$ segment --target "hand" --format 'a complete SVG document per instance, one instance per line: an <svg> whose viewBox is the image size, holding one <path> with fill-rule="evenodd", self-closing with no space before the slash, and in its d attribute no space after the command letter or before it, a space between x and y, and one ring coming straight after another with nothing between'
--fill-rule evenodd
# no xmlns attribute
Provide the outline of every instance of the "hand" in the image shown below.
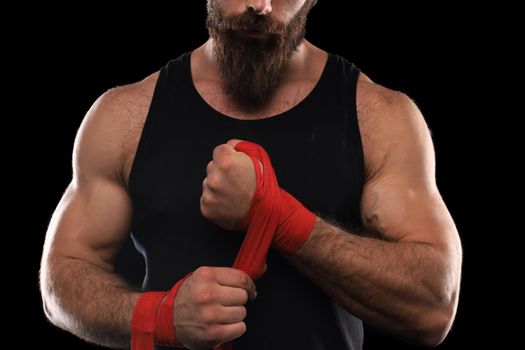
<svg viewBox="0 0 525 350"><path fill-rule="evenodd" d="M257 235L258 244L266 245L271 238L271 245L284 254L293 254L300 248L309 237L316 221L316 216L306 208L295 198L279 186L269 156L262 146L249 142L235 143L235 150L245 153L253 159L260 160L261 172L257 174L257 188L255 192L256 198L250 209L249 214L243 221L242 225L250 228L249 234ZM253 251L257 253L257 247L252 246Z"/></svg>
<svg viewBox="0 0 525 350"><path fill-rule="evenodd" d="M177 339L186 347L190 349L209 349L237 338L244 334L246 330L246 325L243 321L246 316L246 310L244 306L249 299L253 300L256 296L256 289L253 281L248 275L237 269L222 267L200 267L191 274L179 288L174 305L174 325Z"/></svg>
<svg viewBox="0 0 525 350"><path fill-rule="evenodd" d="M208 163L207 169L207 176L203 182L203 192L200 199L200 207L202 215L209 220L226 229L241 229L240 224L246 216L251 205L252 199L256 186L256 178L252 160L245 153L236 151L234 147L241 140L230 140L226 144L222 144L216 147L213 152L213 160Z"/></svg>

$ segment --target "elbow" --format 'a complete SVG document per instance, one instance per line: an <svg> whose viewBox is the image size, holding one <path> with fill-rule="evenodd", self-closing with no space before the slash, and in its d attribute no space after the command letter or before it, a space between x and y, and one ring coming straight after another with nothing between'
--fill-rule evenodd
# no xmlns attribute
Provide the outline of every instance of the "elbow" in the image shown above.
<svg viewBox="0 0 525 350"><path fill-rule="evenodd" d="M439 345L444 341L453 325L457 309L459 296L459 283L460 279L459 274L450 274L448 278L444 279L440 288L430 288L432 297L427 305L417 318L419 322L415 334L417 334L416 340L422 345L429 347L435 347Z"/></svg>
<svg viewBox="0 0 525 350"><path fill-rule="evenodd" d="M54 313L52 311L52 307L50 306L50 302L46 300L46 296L45 298L43 294L42 298L43 310L46 317L48 321L52 324L56 326L59 326L58 322L56 321L56 317L54 317Z"/></svg>
<svg viewBox="0 0 525 350"><path fill-rule="evenodd" d="M56 326L60 326L59 325L56 318L56 311L54 311L54 304L56 304L53 300L53 298L49 289L49 287L47 287L42 283L42 279L41 277L40 289L42 301L42 306L44 314L49 322Z"/></svg>
<svg viewBox="0 0 525 350"><path fill-rule="evenodd" d="M42 285L41 288L42 306L44 314L49 322L54 325L60 327L59 323L57 319L58 310L56 310L57 304L48 288L44 289Z"/></svg>
<svg viewBox="0 0 525 350"><path fill-rule="evenodd" d="M42 304L43 311L48 321L52 324L60 328L64 328L59 318L60 312L56 296L53 290L52 281L50 274L50 270L49 266L43 264L41 268L40 274L40 278L39 282Z"/></svg>
<svg viewBox="0 0 525 350"><path fill-rule="evenodd" d="M455 305L448 305L443 307L437 308L423 316L422 319L415 328L416 328L412 333L413 339L418 343L426 347L435 347L441 344L448 334L452 326L455 316Z"/></svg>
<svg viewBox="0 0 525 350"><path fill-rule="evenodd" d="M43 311L48 321L53 325L63 330L69 331L73 321L68 316L64 309L60 307L56 297L48 292L42 292L42 303Z"/></svg>

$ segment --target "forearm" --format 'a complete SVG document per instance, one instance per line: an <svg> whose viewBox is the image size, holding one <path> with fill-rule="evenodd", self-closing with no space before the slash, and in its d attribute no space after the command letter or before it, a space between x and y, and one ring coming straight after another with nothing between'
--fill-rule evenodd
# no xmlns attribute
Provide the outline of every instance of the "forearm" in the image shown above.
<svg viewBox="0 0 525 350"><path fill-rule="evenodd" d="M134 291L118 276L84 260L65 258L58 258L43 269L41 285L46 313L51 322L87 341L114 348L130 347L130 326L134 305L141 294Z"/></svg>
<svg viewBox="0 0 525 350"><path fill-rule="evenodd" d="M290 262L322 288L335 300L350 312L368 322L401 335L415 338L428 343L435 343L429 333L438 328L434 323L441 324L448 314L457 297L456 285L449 270L453 268L443 253L431 245L422 243L394 242L361 236L344 231L318 218L310 237L296 253L289 257Z"/></svg>

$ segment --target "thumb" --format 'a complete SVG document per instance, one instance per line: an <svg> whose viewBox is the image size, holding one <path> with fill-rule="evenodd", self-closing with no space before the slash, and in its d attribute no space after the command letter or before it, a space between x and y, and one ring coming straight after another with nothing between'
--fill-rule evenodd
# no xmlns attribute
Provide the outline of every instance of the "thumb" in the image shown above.
<svg viewBox="0 0 525 350"><path fill-rule="evenodd" d="M222 144L218 146L213 150L213 159L214 161L218 161L225 156L226 156L238 153L237 152L233 147L228 144Z"/></svg>
<svg viewBox="0 0 525 350"><path fill-rule="evenodd" d="M245 141L243 140L235 139L231 139L225 144L229 145L234 148L234 152L235 150L236 152L235 147L238 143ZM264 168L262 163L259 159L258 162L260 166L261 174L263 173Z"/></svg>
<svg viewBox="0 0 525 350"><path fill-rule="evenodd" d="M230 147L235 148L235 146L239 143L243 141L244 140L235 139L231 139L225 144L232 146Z"/></svg>

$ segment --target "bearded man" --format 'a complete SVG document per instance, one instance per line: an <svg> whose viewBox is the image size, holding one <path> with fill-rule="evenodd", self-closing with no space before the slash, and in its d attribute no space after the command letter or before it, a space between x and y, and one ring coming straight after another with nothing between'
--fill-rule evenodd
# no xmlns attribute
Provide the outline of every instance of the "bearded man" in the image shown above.
<svg viewBox="0 0 525 350"><path fill-rule="evenodd" d="M306 17L317 0L208 0L207 26L210 37L203 45L176 59L142 81L108 91L95 102L80 127L73 151L73 178L51 220L45 242L40 276L44 310L52 323L88 341L104 346L143 349L174 347L194 349L362 349L363 321L393 334L430 346L440 344L450 329L457 309L462 253L457 230L436 186L434 154L430 136L421 112L407 96L374 83L354 65L338 55L328 53L305 40ZM146 261L146 273L141 291L130 288L114 271L115 258L129 234ZM244 255L236 260L240 248Z"/></svg>

